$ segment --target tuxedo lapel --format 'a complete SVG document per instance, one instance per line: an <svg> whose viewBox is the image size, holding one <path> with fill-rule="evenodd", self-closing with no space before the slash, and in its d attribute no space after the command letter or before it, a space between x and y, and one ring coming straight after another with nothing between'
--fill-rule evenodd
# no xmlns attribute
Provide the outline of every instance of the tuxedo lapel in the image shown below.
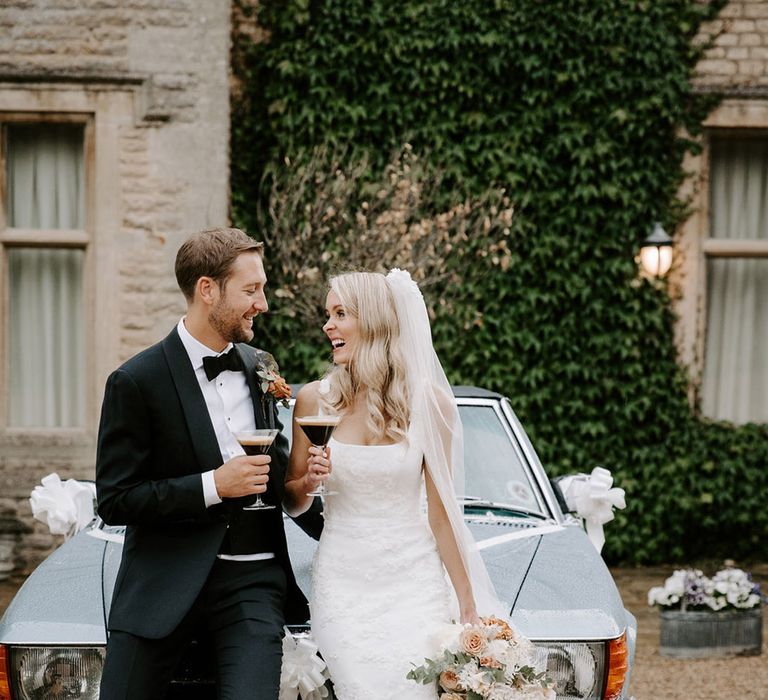
<svg viewBox="0 0 768 700"><path fill-rule="evenodd" d="M243 344L237 344L237 349L244 365L246 378L250 391L253 404L256 427L260 429L271 428L275 428L272 406L266 407L263 403L264 395L261 389L261 379L257 376L258 367L256 359L256 354L250 346Z"/></svg>
<svg viewBox="0 0 768 700"><path fill-rule="evenodd" d="M222 458L218 443L196 375L175 327L170 334L162 341L163 350L178 394L193 446L201 467L201 472L216 468L221 465Z"/></svg>

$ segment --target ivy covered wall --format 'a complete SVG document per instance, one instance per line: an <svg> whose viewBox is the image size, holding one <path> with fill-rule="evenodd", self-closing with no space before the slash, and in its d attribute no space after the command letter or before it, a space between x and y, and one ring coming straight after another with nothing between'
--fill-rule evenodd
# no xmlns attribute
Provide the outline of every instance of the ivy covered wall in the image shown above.
<svg viewBox="0 0 768 700"><path fill-rule="evenodd" d="M507 260L501 266L482 254L489 241L478 235L465 243L474 256L456 255L452 274L429 290L436 346L453 381L493 388L509 396L551 476L605 465L627 491L628 508L611 524L604 556L612 562L655 562L710 557L767 557L768 427L736 427L704 421L687 403L685 374L677 362L672 335L673 318L666 287L639 277L634 256L652 221L659 219L671 232L686 213L676 194L683 177L682 160L715 102L692 91L690 78L701 52L691 42L701 22L715 15L724 2L632 0L410 0L402 4L373 0L262 0L258 8L238 0L239 12L254 15L264 35L258 42L245 33L236 37L233 65L241 86L232 108L232 198L235 223L269 239L276 227L258 211L271 197L264 177L285 169L298 173L314 146L333 143L354 162L364 153L372 182L406 141L440 177L442 185L424 205L439 211L458 197L476 197L501 186L515 207ZM292 382L312 379L326 351L317 328L288 313L290 298L272 296L272 318L265 322L270 344ZM272 287L295 282L270 269ZM323 250L307 250L308 266Z"/></svg>

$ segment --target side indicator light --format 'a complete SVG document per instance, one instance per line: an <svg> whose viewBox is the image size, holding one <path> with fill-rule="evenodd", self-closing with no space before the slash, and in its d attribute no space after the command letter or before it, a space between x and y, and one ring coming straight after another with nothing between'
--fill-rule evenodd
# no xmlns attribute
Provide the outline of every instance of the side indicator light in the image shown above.
<svg viewBox="0 0 768 700"><path fill-rule="evenodd" d="M10 685L8 649L4 645L0 645L0 700L12 700Z"/></svg>
<svg viewBox="0 0 768 700"><path fill-rule="evenodd" d="M626 629L623 634L616 639L609 641L607 651L607 677L605 689L603 696L604 700L617 700L620 696L627 676L629 651L627 641Z"/></svg>

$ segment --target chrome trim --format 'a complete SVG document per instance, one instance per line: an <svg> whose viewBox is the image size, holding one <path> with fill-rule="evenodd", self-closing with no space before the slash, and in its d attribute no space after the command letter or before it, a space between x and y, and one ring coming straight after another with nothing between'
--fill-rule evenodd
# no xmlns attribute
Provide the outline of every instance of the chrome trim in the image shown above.
<svg viewBox="0 0 768 700"><path fill-rule="evenodd" d="M555 638L545 637L529 637L530 641L535 642L560 643L565 644L573 642L578 643L588 643L599 644L597 643L607 644L612 641L618 640L627 633L627 627L625 626L620 634L615 637L603 637L599 638L591 637L578 637L570 636L566 638L560 637ZM514 614L512 620L514 621Z"/></svg>
<svg viewBox="0 0 768 700"><path fill-rule="evenodd" d="M610 640L601 638L597 639L590 637L582 638L578 637L558 638L540 637L529 637L530 641L535 644L600 644L606 647Z"/></svg>

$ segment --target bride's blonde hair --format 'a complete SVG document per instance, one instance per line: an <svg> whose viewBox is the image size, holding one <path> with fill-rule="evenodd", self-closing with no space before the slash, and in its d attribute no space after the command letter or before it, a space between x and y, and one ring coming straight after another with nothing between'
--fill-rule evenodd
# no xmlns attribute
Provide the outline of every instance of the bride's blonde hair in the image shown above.
<svg viewBox="0 0 768 700"><path fill-rule="evenodd" d="M325 407L339 414L351 408L356 396L364 396L367 409L367 426L376 439L388 438L394 442L405 438L410 418L405 366L399 343L399 322L391 291L384 275L373 272L351 272L332 277L329 281L330 288L339 298L346 313L356 318L358 323L358 339L349 364L332 367L326 375L330 390L320 398Z"/></svg>

